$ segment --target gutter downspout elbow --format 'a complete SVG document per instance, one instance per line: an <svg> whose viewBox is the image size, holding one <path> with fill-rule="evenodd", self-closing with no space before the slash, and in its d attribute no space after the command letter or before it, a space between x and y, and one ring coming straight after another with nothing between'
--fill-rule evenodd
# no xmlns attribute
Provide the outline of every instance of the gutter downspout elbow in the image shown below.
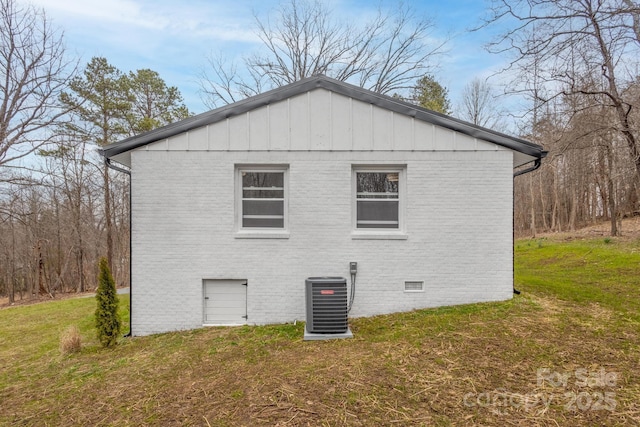
<svg viewBox="0 0 640 427"><path fill-rule="evenodd" d="M101 153L103 156L105 165L109 168L119 172L124 173L129 176L129 225L130 229L129 250L130 254L129 271L130 286L129 287L129 332L123 337L127 338L132 336L132 264L131 260L132 252L132 240L131 236L132 216L132 207L131 202L132 198L131 177L131 171L112 164L110 159L106 157L105 153L101 151Z"/></svg>
<svg viewBox="0 0 640 427"><path fill-rule="evenodd" d="M547 152L542 150L541 157L535 159L534 164L530 167L513 173L513 178L522 175L532 172L540 168L542 159L546 156ZM521 293L522 292L515 288L515 285L513 288L513 293L516 295L520 295ZM515 277L513 281L515 282ZM514 221L514 225L515 227L515 223ZM514 232L515 234L515 229Z"/></svg>
<svg viewBox="0 0 640 427"><path fill-rule="evenodd" d="M105 156L104 158L104 162L106 166L112 169L126 174L130 176L131 176L131 172L128 170L120 167L113 164L110 159Z"/></svg>
<svg viewBox="0 0 640 427"><path fill-rule="evenodd" d="M541 167L542 156L541 158L537 158L534 162L534 165L528 168L518 171L514 172L513 176L514 178L518 176L526 174L534 171Z"/></svg>

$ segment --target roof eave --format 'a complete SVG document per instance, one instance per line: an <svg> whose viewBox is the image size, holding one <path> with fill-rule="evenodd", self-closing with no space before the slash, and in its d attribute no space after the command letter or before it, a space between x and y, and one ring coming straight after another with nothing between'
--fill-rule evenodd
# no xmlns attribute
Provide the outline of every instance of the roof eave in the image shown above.
<svg viewBox="0 0 640 427"><path fill-rule="evenodd" d="M436 112L430 111L406 102L323 76L315 76L295 82L223 107L191 117L186 119L103 147L99 152L104 156L109 158L157 141L168 138L193 129L215 123L273 103L278 102L315 89L322 88L404 115L465 134L472 137L491 142L536 158L543 158L545 153L541 146L522 139L477 126Z"/></svg>

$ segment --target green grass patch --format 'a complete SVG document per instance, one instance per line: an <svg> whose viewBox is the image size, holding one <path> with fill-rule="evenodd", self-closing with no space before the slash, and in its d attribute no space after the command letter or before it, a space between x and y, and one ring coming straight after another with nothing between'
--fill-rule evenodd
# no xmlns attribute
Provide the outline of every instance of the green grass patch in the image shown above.
<svg viewBox="0 0 640 427"><path fill-rule="evenodd" d="M516 243L515 269L516 285L526 291L543 294L578 303L597 303L616 311L625 313L637 320L640 313L640 299L637 295L640 281L640 242L613 242L609 239L559 242L542 239L536 241L522 240Z"/></svg>
<svg viewBox="0 0 640 427"><path fill-rule="evenodd" d="M320 426L579 425L638 425L640 421L640 329L638 288L640 260L639 243L600 239L587 241L520 240L516 244L516 285L523 293L508 301L439 308L350 320L354 339L303 342L303 323L260 327L212 328L125 339L114 349L101 349L93 326L94 298L73 299L0 310L0 425L186 425L203 426L316 425ZM62 356L58 347L61 333L73 324L80 329L83 346L80 352ZM615 384L607 386L582 386L576 374L581 369L594 375L602 371L616 375ZM538 379L540 368L569 378L566 385L555 385ZM606 393L612 393L615 407L596 408L594 403ZM121 317L128 321L128 298L121 298Z"/></svg>

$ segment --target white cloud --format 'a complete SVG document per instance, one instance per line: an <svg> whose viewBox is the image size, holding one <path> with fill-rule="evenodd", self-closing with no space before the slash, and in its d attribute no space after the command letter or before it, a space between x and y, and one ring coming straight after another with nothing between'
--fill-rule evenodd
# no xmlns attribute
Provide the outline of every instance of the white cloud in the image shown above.
<svg viewBox="0 0 640 427"><path fill-rule="evenodd" d="M245 4L243 8L229 2L214 2L192 1L188 2L141 0L120 0L98 1L76 0L32 0L33 4L44 9L57 22L68 29L75 27L89 27L96 31L103 29L115 32L136 32L143 31L158 32L152 36L156 39L169 36L187 39L206 37L216 40L251 43L259 41L252 30L252 18L250 4Z"/></svg>
<svg viewBox="0 0 640 427"><path fill-rule="evenodd" d="M142 9L140 3L130 0L89 1L83 0L32 0L33 4L44 8L47 13L56 16L64 16L66 20L84 19L93 20L98 20L102 22L119 23L123 23L147 27L158 28L168 24L168 19L163 19L164 22L158 22L155 20L142 19Z"/></svg>
<svg viewBox="0 0 640 427"><path fill-rule="evenodd" d="M277 7L283 0L17 0L31 3L43 9L54 24L63 28L68 50L81 56L81 62L86 63L92 56L104 56L111 63L125 72L145 68L155 70L171 85L177 86L187 99L197 99L197 75L206 65L206 58L210 53L221 52L225 57L236 58L246 55L260 48L261 44L255 32L254 10L264 20L275 17ZM436 43L448 32L456 35L449 44L449 53L436 59L440 66L436 71L454 98L464 84L476 75L485 75L496 66L497 60L482 52L479 32L469 36L464 30L477 20L484 8L478 0L457 0L449 2L438 0L421 0L410 3L417 13L434 18L434 31L431 35ZM379 4L384 11L398 6L396 0L322 0L335 14L337 20L364 22L376 14ZM203 108L193 101L192 109L199 111Z"/></svg>

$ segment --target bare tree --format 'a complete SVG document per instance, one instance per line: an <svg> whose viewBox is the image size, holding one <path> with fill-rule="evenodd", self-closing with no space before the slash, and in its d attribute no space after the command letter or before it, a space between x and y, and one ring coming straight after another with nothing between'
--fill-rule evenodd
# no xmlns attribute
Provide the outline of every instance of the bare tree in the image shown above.
<svg viewBox="0 0 640 427"><path fill-rule="evenodd" d="M636 181L640 180L640 150L636 128L632 122L631 112L638 101L626 97L622 88L629 85L636 77L640 49L639 24L640 4L631 0L493 0L493 17L487 22L507 21L510 27L489 47L492 52L513 54L513 60L508 68L520 71L514 81L514 90L522 90L521 82L532 75L534 66L549 95L543 102L547 102L557 97L580 96L591 101L589 105L582 104L582 108L609 108L614 114L614 120L606 125L625 139L627 150L636 167ZM593 76L600 76L595 82Z"/></svg>
<svg viewBox="0 0 640 427"><path fill-rule="evenodd" d="M40 147L34 154L34 166L4 165L0 170L3 175L0 187L0 296L8 295L11 302L18 299L39 297L39 292L49 296L61 292L82 292L94 288L97 275L97 260L106 253L113 259L113 271L119 285L128 284L129 278L129 178L124 174L111 174L94 147L116 141L138 131L168 123L188 114L177 89L167 86L154 71L146 70L124 74L109 64L105 58L94 58L83 72L71 80L59 99L70 111L55 129L55 136L46 147Z"/></svg>
<svg viewBox="0 0 640 427"><path fill-rule="evenodd" d="M590 106L592 101L589 96L560 97L540 110L529 138L543 144L549 152L539 171L517 178L514 183L515 206L514 223L516 232L534 235L538 231L569 231L597 221L606 220L610 221L610 234L614 236L621 233L621 220L624 216L637 214L637 190L634 179L636 172L633 159L629 156L625 139L610 123L615 122L615 111L603 105L600 109L584 107ZM636 87L626 88L624 92L635 92ZM558 105L569 102L568 106Z"/></svg>
<svg viewBox="0 0 640 427"><path fill-rule="evenodd" d="M28 155L50 141L52 125L66 112L57 103L60 93L69 81L69 77L75 68L74 64L66 59L62 33L53 28L43 12L31 6L21 6L14 0L0 0L0 166Z"/></svg>
<svg viewBox="0 0 640 427"><path fill-rule="evenodd" d="M435 25L428 18L418 18L409 7L403 5L390 12L378 11L377 15L363 25L348 21L336 19L324 3L318 0L289 0L281 4L273 20L255 16L257 34L262 42L261 52L245 58L241 63L245 73L238 72L238 65L226 61L222 56L214 56L209 59L209 69L202 73L200 83L205 103L212 108L222 103L228 103L317 74L323 74L339 80L352 82L364 88L381 93L406 92L414 86L414 82L434 68L433 58L442 53L446 40L435 41L431 34Z"/></svg>
<svg viewBox="0 0 640 427"><path fill-rule="evenodd" d="M461 104L459 110L460 118L479 126L495 129L499 126L501 113L498 108L495 95L494 95L492 86L485 80L479 78L475 78L464 87L461 96Z"/></svg>
<svg viewBox="0 0 640 427"><path fill-rule="evenodd" d="M56 255L58 262L55 272L57 277L52 286L52 291L56 292L63 289L65 279L73 268L74 260L77 273L71 281L78 292L83 292L88 289L85 269L88 252L86 243L88 230L92 228L92 223L86 215L86 205L91 192L98 188L96 176L100 168L98 164L90 163L91 152L87 147L87 139L80 139L76 140L63 136L56 143L56 149L40 152L45 158L46 178L49 183L51 196L49 202L56 213L56 218L63 219L48 232L52 235L56 234L57 246Z"/></svg>

